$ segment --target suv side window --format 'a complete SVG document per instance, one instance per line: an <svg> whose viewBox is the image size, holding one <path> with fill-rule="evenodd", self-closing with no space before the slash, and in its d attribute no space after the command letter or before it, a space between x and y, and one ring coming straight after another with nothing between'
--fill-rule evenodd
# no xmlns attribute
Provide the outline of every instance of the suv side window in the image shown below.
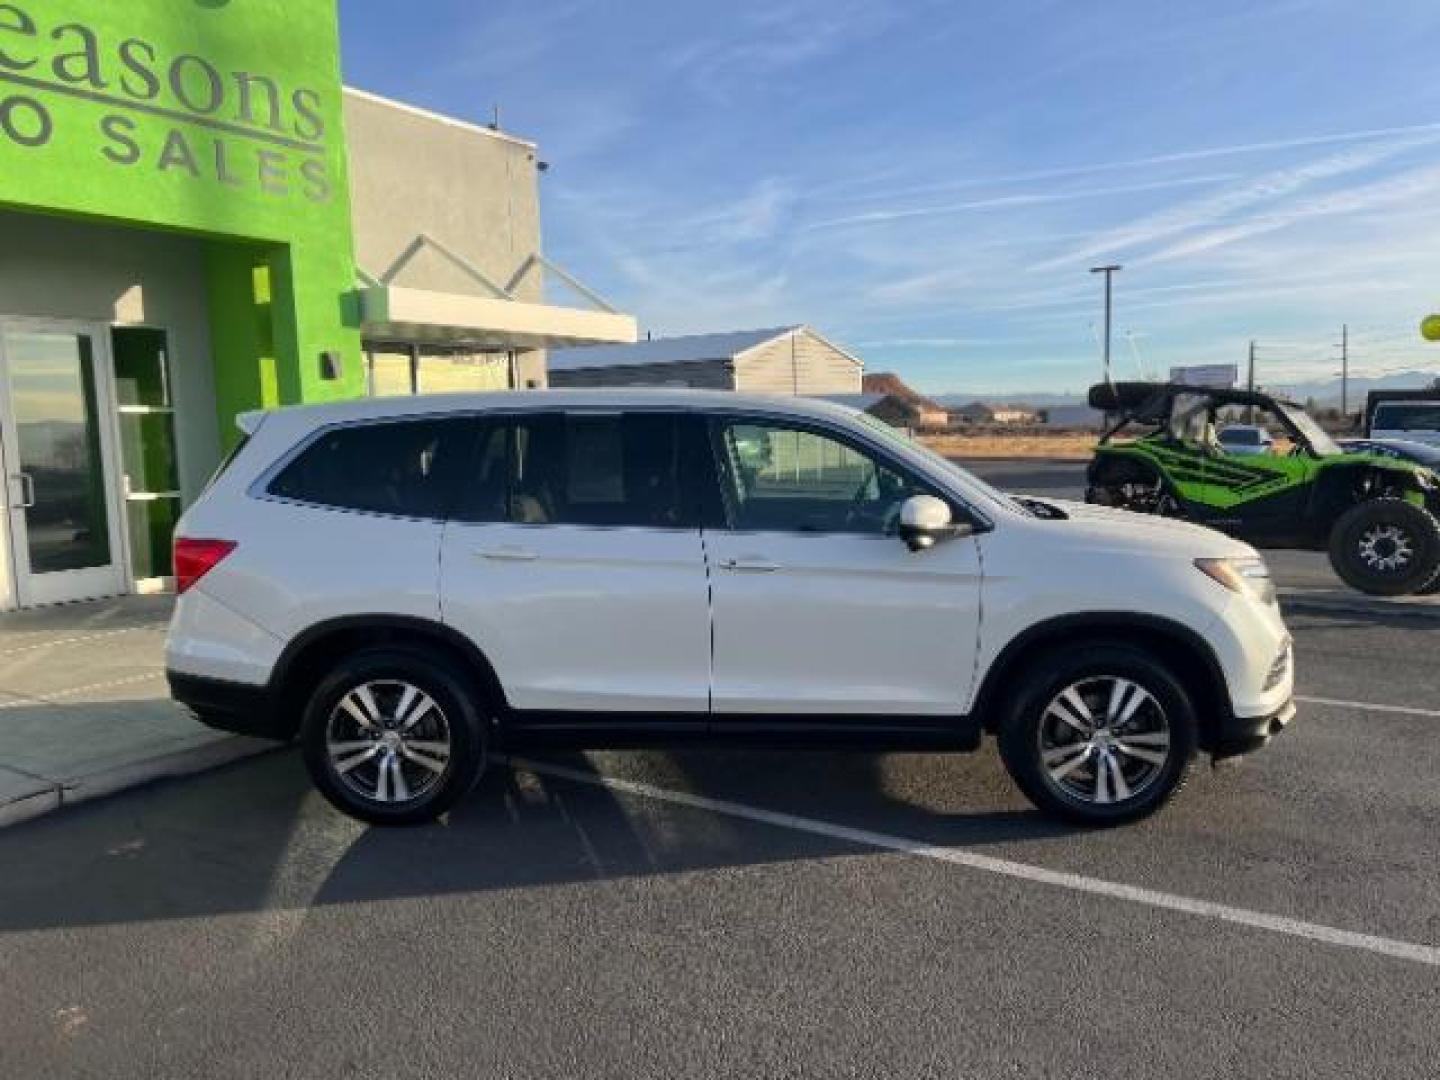
<svg viewBox="0 0 1440 1080"><path fill-rule="evenodd" d="M719 450L725 478L723 485L734 529L742 531L768 531L883 534L892 528L901 502L915 494L937 494L923 483L863 449L825 433L770 421L734 420L718 424Z"/></svg>
<svg viewBox="0 0 1440 1080"><path fill-rule="evenodd" d="M696 469L705 454L698 424L672 414L642 413L590 415L578 413L517 416L492 424L481 439L472 481L468 485L456 519L474 522L675 528L697 528L703 516L702 501L706 484L713 493L715 481L702 479Z"/></svg>
<svg viewBox="0 0 1440 1080"><path fill-rule="evenodd" d="M270 495L340 509L422 518L443 518L448 511L458 477L467 459L476 425L471 418L403 420L338 427L322 433L279 473L267 489Z"/></svg>

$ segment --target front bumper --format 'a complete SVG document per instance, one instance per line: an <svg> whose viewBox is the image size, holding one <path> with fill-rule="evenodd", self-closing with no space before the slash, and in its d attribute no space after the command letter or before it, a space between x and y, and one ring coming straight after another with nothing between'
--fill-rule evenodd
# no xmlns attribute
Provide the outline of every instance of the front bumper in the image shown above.
<svg viewBox="0 0 1440 1080"><path fill-rule="evenodd" d="M1279 709L1269 714L1257 717L1238 717L1231 715L1224 717L1219 725L1211 752L1213 762L1218 762L1250 753L1262 748L1276 735L1285 730L1296 715L1297 709L1293 699L1287 698Z"/></svg>

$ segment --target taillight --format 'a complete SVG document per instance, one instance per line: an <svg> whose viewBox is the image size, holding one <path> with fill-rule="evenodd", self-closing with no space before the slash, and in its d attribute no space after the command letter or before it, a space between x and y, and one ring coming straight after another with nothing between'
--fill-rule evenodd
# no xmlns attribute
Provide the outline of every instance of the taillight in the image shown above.
<svg viewBox="0 0 1440 1080"><path fill-rule="evenodd" d="M236 548L238 544L228 540L175 537L173 553L177 594L183 594Z"/></svg>

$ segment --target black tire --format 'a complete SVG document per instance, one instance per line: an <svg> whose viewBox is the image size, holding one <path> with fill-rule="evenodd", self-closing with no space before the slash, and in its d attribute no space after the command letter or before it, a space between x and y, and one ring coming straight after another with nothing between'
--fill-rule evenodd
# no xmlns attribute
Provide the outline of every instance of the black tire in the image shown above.
<svg viewBox="0 0 1440 1080"><path fill-rule="evenodd" d="M1331 565L1342 580L1353 588L1371 595L1396 596L1420 592L1434 585L1440 572L1440 521L1423 508L1396 497L1383 497L1359 503L1340 516L1331 529L1328 548Z"/></svg>
<svg viewBox="0 0 1440 1080"><path fill-rule="evenodd" d="M1133 512L1164 516L1178 516L1180 507L1164 477L1148 465L1130 461L1123 461L1106 465L1096 478L1096 482L1085 490L1085 499L1087 503L1129 510Z"/></svg>
<svg viewBox="0 0 1440 1080"><path fill-rule="evenodd" d="M415 825L435 820L471 790L487 763L487 734L476 691L464 675L446 662L418 650L398 646L366 648L343 660L318 684L306 706L299 730L303 756L314 785L340 812L375 825ZM361 724L362 712L371 724Z"/></svg>
<svg viewBox="0 0 1440 1080"><path fill-rule="evenodd" d="M1090 826L1112 826L1134 821L1155 812L1183 787L1195 754L1197 722L1194 706L1184 687L1165 666L1138 647L1119 643L1061 647L1028 666L1018 679L1001 718L998 747L1008 771L1023 793L1044 813L1067 821ZM1118 682L1142 689L1144 694L1125 724L1112 724L1104 714ZM1091 732L1088 736L1060 714L1084 721L1085 715L1060 699L1074 692L1089 710ZM1122 715L1129 696L1120 701Z"/></svg>

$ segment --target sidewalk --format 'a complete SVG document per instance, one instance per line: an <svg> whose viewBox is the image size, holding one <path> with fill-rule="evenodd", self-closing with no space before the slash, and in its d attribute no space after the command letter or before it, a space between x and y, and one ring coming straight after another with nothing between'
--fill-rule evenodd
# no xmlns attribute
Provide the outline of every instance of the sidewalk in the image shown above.
<svg viewBox="0 0 1440 1080"><path fill-rule="evenodd" d="M205 727L168 699L161 650L172 598L138 596L0 615L0 827L37 816L67 804L93 798L161 777L191 773L272 748L275 744L221 733Z"/></svg>

